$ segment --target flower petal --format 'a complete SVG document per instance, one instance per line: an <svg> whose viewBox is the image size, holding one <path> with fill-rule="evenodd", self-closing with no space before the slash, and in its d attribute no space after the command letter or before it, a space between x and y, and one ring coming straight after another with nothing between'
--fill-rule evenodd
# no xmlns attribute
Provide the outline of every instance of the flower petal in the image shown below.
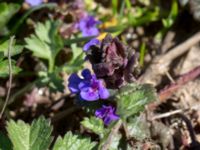
<svg viewBox="0 0 200 150"><path fill-rule="evenodd" d="M68 80L69 82L68 86L71 92L74 93L78 93L79 91L79 87L78 86L82 80L76 73L73 73L69 78Z"/></svg>
<svg viewBox="0 0 200 150"><path fill-rule="evenodd" d="M102 119L105 115L105 109L101 108L102 109L99 109L95 111L95 116Z"/></svg>
<svg viewBox="0 0 200 150"><path fill-rule="evenodd" d="M84 79L90 80L92 77L91 73L89 69L84 69L81 74L83 74L81 75L85 78Z"/></svg>
<svg viewBox="0 0 200 150"><path fill-rule="evenodd" d="M94 38L95 39L90 40L89 42L84 45L83 49L84 51L88 51L89 50L91 46L98 45L100 44L100 41L99 40Z"/></svg>
<svg viewBox="0 0 200 150"><path fill-rule="evenodd" d="M103 81L100 81L99 84L99 95L101 99L105 99L109 98L110 95L108 89L105 88L103 84Z"/></svg>
<svg viewBox="0 0 200 150"><path fill-rule="evenodd" d="M83 30L82 29L82 33L83 37L94 36L100 35L99 34L99 30L95 27L89 27L91 28L87 28Z"/></svg>
<svg viewBox="0 0 200 150"><path fill-rule="evenodd" d="M119 118L119 116L115 114L111 114L113 115L110 115L110 118L113 120L118 120Z"/></svg>
<svg viewBox="0 0 200 150"><path fill-rule="evenodd" d="M103 120L105 125L109 125L111 122L112 121L120 119L118 118L120 117L116 114L115 113L115 108L111 106L109 106L103 105L102 108L96 110L95 112L95 116L102 119Z"/></svg>
<svg viewBox="0 0 200 150"><path fill-rule="evenodd" d="M108 116L103 119L105 125L109 125L111 123L112 119Z"/></svg>
<svg viewBox="0 0 200 150"><path fill-rule="evenodd" d="M26 4L27 3L31 6L35 6L39 5L44 1L42 0L25 0Z"/></svg>
<svg viewBox="0 0 200 150"><path fill-rule="evenodd" d="M88 36L94 36L99 34L99 31L96 27L97 24L100 24L100 22L96 20L95 19L93 16L88 16L84 18L83 18L79 21L79 25L78 25L81 31L83 36L85 37Z"/></svg>
<svg viewBox="0 0 200 150"><path fill-rule="evenodd" d="M80 95L82 99L89 101L95 101L99 99L99 96L98 91L95 91L91 88L85 88L81 90Z"/></svg>
<svg viewBox="0 0 200 150"><path fill-rule="evenodd" d="M86 89L92 87L90 85L90 81L84 80L85 81L81 81L78 86L79 89L82 90ZM85 90L85 91L86 91L87 90Z"/></svg>

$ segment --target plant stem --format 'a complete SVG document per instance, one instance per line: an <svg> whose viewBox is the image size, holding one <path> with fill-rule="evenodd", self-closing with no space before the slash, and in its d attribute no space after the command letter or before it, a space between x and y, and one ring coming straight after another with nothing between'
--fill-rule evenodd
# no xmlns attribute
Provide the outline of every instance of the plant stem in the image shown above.
<svg viewBox="0 0 200 150"><path fill-rule="evenodd" d="M48 72L51 73L53 72L54 68L54 62L55 62L54 58L50 58L52 59L49 59L48 64L49 62L48 68Z"/></svg>
<svg viewBox="0 0 200 150"><path fill-rule="evenodd" d="M115 124L110 133L108 136L107 140L106 141L102 147L101 150L108 150L112 142L113 137L116 135L122 124L122 120L120 118L116 124Z"/></svg>
<svg viewBox="0 0 200 150"><path fill-rule="evenodd" d="M12 84L12 68L11 55L12 47L14 39L14 37L13 35L10 39L9 44L8 51L8 55L9 69L8 67L9 71L8 69L9 73L9 80L8 91L6 97L6 99L0 114L0 119L1 119L3 114L8 102L10 95Z"/></svg>

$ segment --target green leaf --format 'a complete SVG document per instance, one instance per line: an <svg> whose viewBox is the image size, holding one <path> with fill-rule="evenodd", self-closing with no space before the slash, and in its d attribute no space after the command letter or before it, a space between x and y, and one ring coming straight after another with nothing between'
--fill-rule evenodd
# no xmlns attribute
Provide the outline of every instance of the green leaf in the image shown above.
<svg viewBox="0 0 200 150"><path fill-rule="evenodd" d="M7 56L8 53L9 41L10 40L6 40L6 41L0 44L0 52L3 52L5 57L6 56ZM13 47L11 52L11 56L13 56L21 53L23 49L23 46L21 45L17 45L13 44Z"/></svg>
<svg viewBox="0 0 200 150"><path fill-rule="evenodd" d="M96 144L96 143L90 141L90 139L81 137L77 135L73 135L71 132L67 132L69 133L65 134L64 138L58 137L53 148L53 150L89 150L93 149Z"/></svg>
<svg viewBox="0 0 200 150"><path fill-rule="evenodd" d="M119 147L120 141L120 140L122 137L122 135L120 134L116 134L112 139L111 146L110 144L109 150L119 150L118 145Z"/></svg>
<svg viewBox="0 0 200 150"><path fill-rule="evenodd" d="M84 127L89 129L100 136L100 137L104 137L103 136L105 132L104 124L102 120L98 118L94 117L89 117L91 118L84 118L84 119L81 123Z"/></svg>
<svg viewBox="0 0 200 150"><path fill-rule="evenodd" d="M33 55L39 58L40 58L48 60L49 66L49 72L53 72L55 63L55 59L59 51L63 48L64 44L63 41L58 33L58 29L60 22L58 21L52 21L48 20L44 23L37 23L36 27L35 28L35 34L32 34L30 37L26 38L25 39L26 45L25 47L33 52Z"/></svg>
<svg viewBox="0 0 200 150"><path fill-rule="evenodd" d="M46 71L42 72L44 71L40 71L38 74L40 79L38 83L37 84L39 87L44 86L48 86L51 92L56 92L58 91L63 92L64 87L63 82L63 80L57 72L57 70L56 70L52 73L47 73Z"/></svg>
<svg viewBox="0 0 200 150"><path fill-rule="evenodd" d="M20 120L20 121L15 122L12 120L7 123L7 128L9 137L11 140L13 144L14 150L47 150L52 140L51 136L50 135L52 131L52 127L50 126L50 122L43 117L41 117L38 119L33 121L31 125L27 124Z"/></svg>
<svg viewBox="0 0 200 150"><path fill-rule="evenodd" d="M163 24L165 28L170 28L174 23L177 17L178 13L178 2L175 0L173 0L170 12L168 17L167 18L162 20Z"/></svg>
<svg viewBox="0 0 200 150"><path fill-rule="evenodd" d="M2 133L0 131L0 150L12 150L12 144L8 137L7 137Z"/></svg>
<svg viewBox="0 0 200 150"><path fill-rule="evenodd" d="M35 33L39 39L43 40L45 42L50 43L51 41L50 37L49 36L49 32L51 29L51 22L49 21L47 21L44 23L39 22L37 25L35 29Z"/></svg>
<svg viewBox="0 0 200 150"><path fill-rule="evenodd" d="M128 16L128 20L129 24L135 26L139 26L150 23L156 21L160 19L160 7L156 6L152 9L154 10L150 9L149 9L146 7L143 8L138 6L139 7L135 7L136 11L136 13L132 14L134 13L129 13Z"/></svg>
<svg viewBox="0 0 200 150"><path fill-rule="evenodd" d="M134 139L140 140L144 140L146 138L150 137L150 133L148 125L145 119L143 118L145 117L140 116L139 117L135 117L130 119L126 125L127 125L128 134L132 137L134 137Z"/></svg>
<svg viewBox="0 0 200 150"><path fill-rule="evenodd" d="M140 112L144 110L145 105L151 102L157 98L155 90L151 85L147 84L140 85L136 84L129 84L129 85L122 87L116 97L117 99L117 114L119 114L124 119L132 115L138 114Z"/></svg>
<svg viewBox="0 0 200 150"><path fill-rule="evenodd" d="M112 0L112 10L114 15L118 14L117 13L118 1L119 0Z"/></svg>
<svg viewBox="0 0 200 150"><path fill-rule="evenodd" d="M9 74L9 62L6 58L6 60L2 60L1 58L0 63L0 77L4 78L8 76ZM22 70L20 68L16 66L16 63L13 59L12 61L12 74L14 74L14 75L20 72Z"/></svg>
<svg viewBox="0 0 200 150"><path fill-rule="evenodd" d="M174 23L175 22L178 15L178 4L177 0L173 0L172 3L170 12L167 18L164 18L162 19L163 27L160 31L159 30L157 34L156 32L155 39L158 43L161 43L161 41L163 37L167 32L169 29Z"/></svg>
<svg viewBox="0 0 200 150"><path fill-rule="evenodd" d="M125 0L125 3L128 10L129 10L133 7L130 5L132 5L130 0Z"/></svg>
<svg viewBox="0 0 200 150"><path fill-rule="evenodd" d="M31 37L25 39L26 43L27 43L26 48L32 51L34 56L38 56L37 57L49 60L51 60L51 50L49 46L43 41L34 35L29 36Z"/></svg>
<svg viewBox="0 0 200 150"><path fill-rule="evenodd" d="M8 3L3 2L1 3L0 4L0 29L1 31L13 16L15 14L19 11L20 7L20 5L12 3L6 4Z"/></svg>

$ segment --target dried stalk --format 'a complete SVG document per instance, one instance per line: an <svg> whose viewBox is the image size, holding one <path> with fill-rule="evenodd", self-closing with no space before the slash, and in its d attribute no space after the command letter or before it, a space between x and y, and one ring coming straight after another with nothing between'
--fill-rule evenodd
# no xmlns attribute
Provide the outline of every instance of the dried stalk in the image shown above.
<svg viewBox="0 0 200 150"><path fill-rule="evenodd" d="M179 109L172 111L161 114L156 115L154 116L150 119L151 121L155 120L169 117L173 115L179 114L190 110L199 110L200 106L200 105L195 105L189 108L183 109Z"/></svg>
<svg viewBox="0 0 200 150"><path fill-rule="evenodd" d="M163 102L164 101L168 98L182 86L188 82L195 79L196 78L200 75L200 66L199 66L194 69L190 71L189 72L182 75L174 82L176 83L171 83L171 84L167 86L159 92L159 100Z"/></svg>
<svg viewBox="0 0 200 150"><path fill-rule="evenodd" d="M199 32L197 33L187 40L174 48L173 48L166 53L167 54L160 55L156 57L152 60L152 64L150 65L142 76L139 80L140 82L145 83L151 83L155 85L159 84L158 83L157 78L165 74L169 69L169 66L174 59L180 56L186 52L194 45L200 41L200 32Z"/></svg>
<svg viewBox="0 0 200 150"><path fill-rule="evenodd" d="M159 95L159 101L154 102L149 105L151 110L156 108L157 104L158 106L159 104L164 102L171 96L182 86L188 82L193 80L199 76L200 74L200 66L199 66L194 69L190 71L189 72L182 75L174 82L176 83L171 83L171 84L166 86L165 88L160 91L158 95Z"/></svg>

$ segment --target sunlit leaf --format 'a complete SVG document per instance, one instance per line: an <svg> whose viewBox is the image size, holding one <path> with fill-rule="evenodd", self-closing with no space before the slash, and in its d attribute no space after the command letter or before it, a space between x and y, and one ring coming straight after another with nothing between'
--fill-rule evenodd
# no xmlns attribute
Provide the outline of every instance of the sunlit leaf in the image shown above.
<svg viewBox="0 0 200 150"><path fill-rule="evenodd" d="M51 136L50 135L52 131L52 127L50 126L50 122L43 117L41 117L38 119L33 121L31 125L27 124L20 120L16 122L12 120L7 123L7 128L9 137L11 140L13 145L13 149L16 150L47 150L52 140Z"/></svg>
<svg viewBox="0 0 200 150"><path fill-rule="evenodd" d="M44 23L37 23L36 27L35 28L35 34L32 34L30 37L26 38L25 37L26 44L26 48L32 51L34 56L44 59L48 60L49 66L49 72L52 72L54 68L55 63L55 59L59 51L63 48L64 44L59 34L58 33L59 21L52 21L48 20Z"/></svg>
<svg viewBox="0 0 200 150"><path fill-rule="evenodd" d="M82 136L74 135L70 132L66 133L68 134L65 134L64 138L58 137L53 148L53 150L92 150L96 144L96 143L90 141L90 139L81 137Z"/></svg>
<svg viewBox="0 0 200 150"><path fill-rule="evenodd" d="M143 116L138 116L140 117L136 117L129 119L128 123L126 124L127 126L128 134L135 139L140 140L145 140L143 139L148 138L150 137L150 133L148 125L145 119L143 118L141 117Z"/></svg>
<svg viewBox="0 0 200 150"><path fill-rule="evenodd" d="M116 134L112 139L111 146L110 144L109 150L118 150L119 148L118 147L120 143L120 138L121 140L122 136L121 134Z"/></svg>
<svg viewBox="0 0 200 150"><path fill-rule="evenodd" d="M40 39L34 35L29 36L31 37L25 39L26 43L27 43L26 48L32 51L33 51L33 55L37 56L37 57L49 60L53 59L51 57L51 50L50 46Z"/></svg>
<svg viewBox="0 0 200 150"><path fill-rule="evenodd" d="M84 118L84 119L81 123L85 128L89 129L100 136L100 137L104 135L102 134L104 134L106 129L104 128L104 124L102 120L98 118L94 117L89 117L91 118Z"/></svg>
<svg viewBox="0 0 200 150"><path fill-rule="evenodd" d="M8 3L10 4L3 2L1 3L0 4L0 31L1 31L13 16L15 14L19 11L20 7L20 5L12 3Z"/></svg>
<svg viewBox="0 0 200 150"><path fill-rule="evenodd" d="M146 104L147 104L157 99L155 90L151 85L147 84L141 85L136 84L132 83L134 84L129 84L126 86L122 87L116 97L117 99L117 114L119 114L122 118L126 118L132 115L138 114L140 112L144 110Z"/></svg>

